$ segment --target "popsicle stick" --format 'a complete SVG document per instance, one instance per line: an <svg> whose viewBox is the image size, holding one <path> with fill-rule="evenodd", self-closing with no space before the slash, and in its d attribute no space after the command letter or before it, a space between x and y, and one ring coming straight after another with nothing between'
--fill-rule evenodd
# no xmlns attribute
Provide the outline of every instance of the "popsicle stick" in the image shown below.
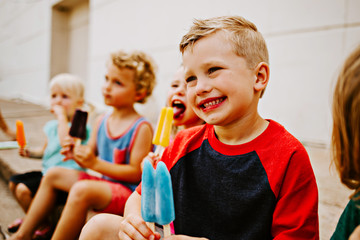
<svg viewBox="0 0 360 240"><path fill-rule="evenodd" d="M150 228L153 233L155 233L155 223L153 222L146 222L147 226Z"/></svg>
<svg viewBox="0 0 360 240"><path fill-rule="evenodd" d="M161 156L165 148L163 146L159 145L157 145L157 146L154 153L156 156Z"/></svg>
<svg viewBox="0 0 360 240"><path fill-rule="evenodd" d="M81 139L79 138L75 138L75 146L77 146L81 145Z"/></svg>
<svg viewBox="0 0 360 240"><path fill-rule="evenodd" d="M171 233L170 224L165 224L167 225L163 225L163 229L164 237L167 237L171 235Z"/></svg>

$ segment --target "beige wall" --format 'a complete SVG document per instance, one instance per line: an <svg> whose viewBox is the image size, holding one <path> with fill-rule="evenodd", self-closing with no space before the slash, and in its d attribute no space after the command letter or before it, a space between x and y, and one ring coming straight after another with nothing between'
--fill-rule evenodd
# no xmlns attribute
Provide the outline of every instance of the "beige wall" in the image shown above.
<svg viewBox="0 0 360 240"><path fill-rule="evenodd" d="M140 49L150 53L158 64L158 84L151 99L145 106L138 106L139 111L155 122L159 109L163 105L171 76L182 60L178 50L178 43L191 24L193 18L203 18L221 15L242 15L255 23L264 35L268 45L270 56L271 78L266 92L260 103L259 110L263 117L277 120L302 141L328 145L331 127L331 100L332 88L339 66L351 49L360 42L360 0L299 0L295 1L281 0L259 0L255 1L235 0L197 0L169 1L163 0L147 1L91 0L87 6L81 0L77 0L69 21L71 26L82 26L72 28L68 65L68 71L84 76L87 82L87 98L101 108L103 107L100 88L104 80L105 63L110 52L119 49L131 50ZM50 70L59 66L50 64L52 45L51 40L53 5L63 1L33 0L14 1L2 0L0 6L0 97L22 96L35 101L41 101L47 98L47 85L50 75ZM65 57L66 53L59 52L54 56ZM88 10L88 24L85 16Z"/></svg>

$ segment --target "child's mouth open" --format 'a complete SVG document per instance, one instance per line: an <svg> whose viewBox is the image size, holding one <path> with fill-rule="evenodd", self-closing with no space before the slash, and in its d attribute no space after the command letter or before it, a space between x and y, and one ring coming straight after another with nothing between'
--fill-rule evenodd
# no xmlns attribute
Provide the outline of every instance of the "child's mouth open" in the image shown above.
<svg viewBox="0 0 360 240"><path fill-rule="evenodd" d="M174 100L172 103L173 111L174 109L174 114L173 118L176 120L181 119L183 116L186 109L186 107L184 103L182 101L178 100Z"/></svg>

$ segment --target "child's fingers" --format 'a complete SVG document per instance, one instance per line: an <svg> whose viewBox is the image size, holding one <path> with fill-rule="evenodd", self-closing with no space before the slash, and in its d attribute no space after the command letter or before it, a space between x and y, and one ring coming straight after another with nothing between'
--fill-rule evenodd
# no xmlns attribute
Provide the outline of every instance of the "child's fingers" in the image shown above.
<svg viewBox="0 0 360 240"><path fill-rule="evenodd" d="M62 145L63 149L65 147L71 147L75 145L75 142L73 138L68 136L64 138Z"/></svg>
<svg viewBox="0 0 360 240"><path fill-rule="evenodd" d="M152 164L155 168L157 164L160 159L159 155L156 154L152 152L149 152L147 156L146 155L145 159L149 160L151 164Z"/></svg>
<svg viewBox="0 0 360 240"><path fill-rule="evenodd" d="M124 219L120 224L119 238L122 239L131 239L144 240L151 239L155 240L156 239L154 234L153 233L148 227L144 221L138 216L134 215L130 215Z"/></svg>
<svg viewBox="0 0 360 240"><path fill-rule="evenodd" d="M19 148L19 155L23 157L29 157L30 153L29 155L29 150L25 148Z"/></svg>

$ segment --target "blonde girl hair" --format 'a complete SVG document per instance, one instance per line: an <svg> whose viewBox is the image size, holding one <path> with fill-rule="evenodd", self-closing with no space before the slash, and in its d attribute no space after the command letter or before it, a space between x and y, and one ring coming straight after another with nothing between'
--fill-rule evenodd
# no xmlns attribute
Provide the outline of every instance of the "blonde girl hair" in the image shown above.
<svg viewBox="0 0 360 240"><path fill-rule="evenodd" d="M111 54L111 62L119 68L126 68L131 69L135 71L135 75L134 80L137 92L145 92L144 97L136 102L140 103L145 103L147 99L152 93L153 90L156 83L156 67L155 63L152 58L148 55L141 51L135 51L127 53L127 52L121 50Z"/></svg>
<svg viewBox="0 0 360 240"><path fill-rule="evenodd" d="M239 56L245 58L249 69L254 69L261 61L269 65L269 56L267 46L265 40L262 35L258 30L255 24L240 16L221 16L203 20L195 19L192 26L186 35L183 36L180 45L180 52L183 53L188 47L192 48L195 43L202 38L221 30L227 33L228 39L232 44L234 48L234 52ZM260 97L263 95L264 91L263 89Z"/></svg>
<svg viewBox="0 0 360 240"><path fill-rule="evenodd" d="M351 189L355 189L355 193L350 197L354 197L360 190L360 44L347 58L342 68L338 77L333 96L333 104L332 111L333 121L332 140L331 144L332 150L332 159L340 176L341 182Z"/></svg>
<svg viewBox="0 0 360 240"><path fill-rule="evenodd" d="M59 87L64 93L68 93L70 95L74 97L78 100L84 100L84 88L85 90L84 84L81 78L75 75L67 73L62 73L53 77L50 82L50 89L51 89L55 86Z"/></svg>

